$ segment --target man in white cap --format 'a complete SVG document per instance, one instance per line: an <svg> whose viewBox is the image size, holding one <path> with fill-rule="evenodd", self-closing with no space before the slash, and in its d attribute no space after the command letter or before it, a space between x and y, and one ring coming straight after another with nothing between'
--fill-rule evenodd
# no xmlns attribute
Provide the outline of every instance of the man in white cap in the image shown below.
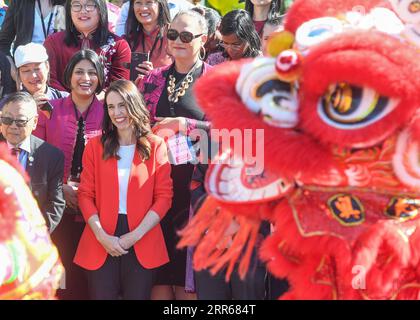
<svg viewBox="0 0 420 320"><path fill-rule="evenodd" d="M48 86L49 74L49 65L47 52L43 45L34 43L31 43L19 46L16 50L14 55L15 63L17 70L17 84L19 90L26 91L32 95L36 102L39 109L43 109L49 100L56 99L68 96L69 93L58 90Z"/></svg>

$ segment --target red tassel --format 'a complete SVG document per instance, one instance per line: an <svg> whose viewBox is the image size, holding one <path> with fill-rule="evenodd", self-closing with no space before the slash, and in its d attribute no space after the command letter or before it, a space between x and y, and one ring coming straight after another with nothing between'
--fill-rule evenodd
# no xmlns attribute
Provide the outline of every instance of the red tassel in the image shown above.
<svg viewBox="0 0 420 320"><path fill-rule="evenodd" d="M14 184L10 181L4 181L0 178L0 242L4 241L10 238L14 232L15 228L15 222L17 218L17 211L20 209L16 202L17 201L16 196L14 192L10 193L5 192L8 187ZM11 155L6 143L0 143L0 159L6 162L11 166L10 170L16 169L24 177L25 181L29 181L28 180L27 176L22 167L18 165L16 158Z"/></svg>
<svg viewBox="0 0 420 320"><path fill-rule="evenodd" d="M223 268L227 267L226 280L229 280L230 276L233 271L236 264L239 263L239 275L244 278L249 267L252 250L256 243L260 222L242 216L236 217L218 201L209 196L199 211L189 224L179 233L182 237L178 244L178 248L189 246L196 246L193 261L193 265L196 270L209 269L213 275ZM236 222L239 226L238 231L232 235L226 235L233 222ZM240 205L236 209L240 212Z"/></svg>

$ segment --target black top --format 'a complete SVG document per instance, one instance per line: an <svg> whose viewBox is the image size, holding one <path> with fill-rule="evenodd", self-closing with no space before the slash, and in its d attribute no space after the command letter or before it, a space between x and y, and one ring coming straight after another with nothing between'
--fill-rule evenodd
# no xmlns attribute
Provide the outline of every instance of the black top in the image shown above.
<svg viewBox="0 0 420 320"><path fill-rule="evenodd" d="M87 110L84 117L77 109L75 105L74 105L75 118L77 119L78 127L76 141L73 154L72 163L70 174L70 180L76 182L80 182L80 175L82 171L82 159L85 147L86 142L85 137L85 126L88 115L91 108L92 103Z"/></svg>
<svg viewBox="0 0 420 320"><path fill-rule="evenodd" d="M12 93L16 91L16 85L14 81L11 76L11 72L10 71L11 67L6 55L1 52L0 53L0 73L1 71L0 80L0 98L1 98L8 94Z"/></svg>
<svg viewBox="0 0 420 320"><path fill-rule="evenodd" d="M176 248L176 245L180 240L177 232L183 228L188 221L190 204L190 189L191 177L194 169L194 165L189 163L178 165L172 165L171 176L173 183L173 191L174 193L171 208L162 220L161 224L169 256L170 262L160 268L157 273L155 285L170 285L185 286L185 281L187 255L185 248L181 250ZM196 127L208 130L208 123L205 118L205 114L197 104L196 100L193 94L193 88L196 80L200 77L203 72L203 65L198 66L192 73L193 81L183 97L179 97L178 103L174 103L173 112L171 112L171 104L168 100L168 95L167 88L169 84L169 77L171 74L175 77L176 89L187 74L177 73L173 65L165 72L166 84L158 102L155 115L158 117L182 117L197 120Z"/></svg>
<svg viewBox="0 0 420 320"><path fill-rule="evenodd" d="M85 145L84 130L84 121L82 116L81 115L78 121L78 128L75 146L74 149L72 161L71 172L70 180L74 181L75 182L80 182L80 176L82 169L82 158L84 150Z"/></svg>
<svg viewBox="0 0 420 320"><path fill-rule="evenodd" d="M174 104L174 115L170 110L170 104L168 97L167 87L169 83L169 75L174 74L176 86L187 75L176 72L174 66L172 66L168 74L165 88L160 97L156 110L156 117L183 117L198 120L205 120L205 113L198 107L193 92L194 81L200 77L203 71L203 66L196 68L192 75L194 80L186 91L185 95L179 98L178 102ZM176 166L172 165L171 176L173 180L174 195L173 200L173 205L172 209L179 210L183 210L189 207L189 186L194 166L189 163Z"/></svg>
<svg viewBox="0 0 420 320"><path fill-rule="evenodd" d="M178 102L174 106L174 110L175 114L171 114L170 108L170 104L168 100L168 95L167 88L169 84L169 76L167 77L166 82L165 88L162 93L159 100L156 110L156 116L161 117L183 117L203 121L205 120L205 114L198 106L192 90L196 79L200 77L203 71L203 66L197 68L192 74L193 78L193 81L190 86L186 91L185 95L179 98ZM172 74L175 78L175 83L178 85L184 78L187 74L182 74L177 72L173 65L169 71L168 75Z"/></svg>

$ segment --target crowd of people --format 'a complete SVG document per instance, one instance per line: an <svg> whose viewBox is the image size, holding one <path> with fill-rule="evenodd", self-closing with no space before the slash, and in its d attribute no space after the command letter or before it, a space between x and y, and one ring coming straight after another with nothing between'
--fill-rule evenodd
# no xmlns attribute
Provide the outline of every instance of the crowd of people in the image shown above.
<svg viewBox="0 0 420 320"><path fill-rule="evenodd" d="M188 160L176 161L176 151L169 146L171 139L193 146L189 133L196 129L209 132L211 123L196 101L193 92L195 82L216 65L227 61L264 55L267 40L271 33L282 30L282 21L289 1L275 0L246 0L244 9L231 10L222 16L217 10L192 1L180 0L138 0L120 1L121 8L114 32L109 30L107 0L10 0L0 32L0 77L1 138L29 175L31 189L44 217L65 269L58 295L60 299L270 299L287 290L287 282L270 278L254 252L254 272L242 280L236 272L227 283L224 272L214 275L206 271L192 272L191 248L177 249L178 233L195 213L206 193L202 183L207 167ZM133 66L135 53L144 53L147 58ZM270 232L270 224L261 226L260 235L265 238Z"/></svg>

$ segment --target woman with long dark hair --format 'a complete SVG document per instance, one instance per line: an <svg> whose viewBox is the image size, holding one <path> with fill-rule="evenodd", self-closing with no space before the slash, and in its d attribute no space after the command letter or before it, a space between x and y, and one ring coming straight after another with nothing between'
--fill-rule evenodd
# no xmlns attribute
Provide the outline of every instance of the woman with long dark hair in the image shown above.
<svg viewBox="0 0 420 320"><path fill-rule="evenodd" d="M129 14L126 23L126 29L125 36L133 52L139 52L148 53L150 59L137 66L138 70L143 76L148 74L154 68L165 66L171 64L172 60L167 51L167 42L166 33L170 20L170 16L168 4L166 0L130 0Z"/></svg>
<svg viewBox="0 0 420 320"><path fill-rule="evenodd" d="M103 117L103 106L95 96L102 91L104 83L104 72L102 64L97 54L91 50L81 50L72 57L64 71L64 84L71 93L68 97L50 101L53 111L50 119L40 112L37 127L33 134L63 151L65 159L64 163L63 191L67 207L64 212L62 220L54 234L55 238L66 272L66 285L65 290L58 290L59 299L87 299L87 285L84 279L84 273L72 262L83 228L83 221L81 217L77 197L77 186L80 181L80 175L82 171L82 158L87 141L100 134Z"/></svg>
<svg viewBox="0 0 420 320"><path fill-rule="evenodd" d="M131 300L141 300L150 299L155 269L169 261L165 242L159 222L165 215L171 205L172 193L171 169L168 160L165 142L151 133L149 114L142 98L134 84L126 80L119 80L112 83L105 96L104 117L102 128L102 137L93 138L88 144L83 159L83 169L79 191L79 200L84 219L88 224L84 229L75 258L75 263L87 270L90 297L94 299L116 300L120 297Z"/></svg>
<svg viewBox="0 0 420 320"><path fill-rule="evenodd" d="M207 61L210 65L215 65L228 60L237 60L243 58L256 57L261 55L261 41L256 31L253 23L248 13L245 10L239 9L228 12L222 19L219 29L221 36L221 45L224 50L210 55Z"/></svg>
<svg viewBox="0 0 420 320"><path fill-rule="evenodd" d="M90 49L96 52L100 58L104 67L105 77L104 88L107 88L112 81L124 78L129 79L129 71L125 65L131 61L131 51L127 42L123 39L108 31L108 14L106 0L68 0L66 3L66 30L55 34L48 37L44 44L48 53L50 66L51 86L60 90L65 90L63 72L71 57L77 52L82 49Z"/></svg>

